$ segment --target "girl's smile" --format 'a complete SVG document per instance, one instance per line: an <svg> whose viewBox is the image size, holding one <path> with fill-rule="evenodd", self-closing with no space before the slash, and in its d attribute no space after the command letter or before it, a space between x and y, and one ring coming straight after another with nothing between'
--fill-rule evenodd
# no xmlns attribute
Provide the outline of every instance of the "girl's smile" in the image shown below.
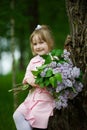
<svg viewBox="0 0 87 130"><path fill-rule="evenodd" d="M35 35L32 40L33 42L33 49L35 54L42 55L47 54L49 51L48 44L37 35Z"/></svg>

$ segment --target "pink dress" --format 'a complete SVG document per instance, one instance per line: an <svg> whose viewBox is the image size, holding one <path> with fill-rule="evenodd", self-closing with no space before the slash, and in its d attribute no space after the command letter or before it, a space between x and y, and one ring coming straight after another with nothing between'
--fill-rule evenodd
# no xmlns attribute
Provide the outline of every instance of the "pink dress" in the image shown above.
<svg viewBox="0 0 87 130"><path fill-rule="evenodd" d="M48 124L49 117L52 116L53 116L53 110L55 106L54 104L54 100L53 98L45 88L44 89L38 88L40 87L35 87L34 91L29 93L27 97L23 103L18 107L17 111L19 111L24 115L25 119L29 121L30 125L34 128L43 128L43 129L47 128ZM24 84L26 82L30 84L33 84L35 81L35 79L31 72L31 70L36 70L36 67L41 66L44 62L44 60L38 55L39 56L34 56L36 57L32 58L27 68L24 79L23 80Z"/></svg>

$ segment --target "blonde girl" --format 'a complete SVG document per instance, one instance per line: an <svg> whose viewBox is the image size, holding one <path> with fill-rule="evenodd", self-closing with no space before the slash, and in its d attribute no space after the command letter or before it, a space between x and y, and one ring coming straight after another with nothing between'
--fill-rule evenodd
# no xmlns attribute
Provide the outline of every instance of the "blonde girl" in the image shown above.
<svg viewBox="0 0 87 130"><path fill-rule="evenodd" d="M36 70L36 66L37 67L41 66L46 61L40 56L48 53L53 49L54 43L53 37L50 30L48 26L44 25L38 25L33 32L30 37L30 43L32 52L34 56L30 61L27 67L25 75L23 80L23 84L27 84L27 83L33 87L34 89L33 91L29 92L28 96L26 98L22 104L17 108L13 115L13 117L17 130L32 130L33 128L46 129L48 125L49 117L52 116L53 116L53 110L55 106L54 104L54 100L52 96L50 94L46 89L46 88L41 89L39 85L35 84L35 78L33 74L32 75L32 70Z"/></svg>

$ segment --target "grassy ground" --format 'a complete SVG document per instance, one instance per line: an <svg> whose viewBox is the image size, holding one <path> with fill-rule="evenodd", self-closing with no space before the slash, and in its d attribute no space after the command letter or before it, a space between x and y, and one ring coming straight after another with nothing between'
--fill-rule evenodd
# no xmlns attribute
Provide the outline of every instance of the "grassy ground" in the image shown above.
<svg viewBox="0 0 87 130"><path fill-rule="evenodd" d="M0 130L16 130L15 127L12 116L14 111L13 105L14 103L13 98L13 94L11 91L9 94L8 90L12 88L12 77L10 73L9 75L3 76L0 75ZM23 101L25 97L27 92L23 91L19 93L18 96L18 102L19 104ZM18 74L17 81L19 84L22 80L23 76L22 72L21 74Z"/></svg>
<svg viewBox="0 0 87 130"><path fill-rule="evenodd" d="M0 130L14 130L13 125L12 115L13 111L13 98L12 93L10 93L12 94L8 93L8 91L11 87L11 75L7 75L9 76L0 76Z"/></svg>

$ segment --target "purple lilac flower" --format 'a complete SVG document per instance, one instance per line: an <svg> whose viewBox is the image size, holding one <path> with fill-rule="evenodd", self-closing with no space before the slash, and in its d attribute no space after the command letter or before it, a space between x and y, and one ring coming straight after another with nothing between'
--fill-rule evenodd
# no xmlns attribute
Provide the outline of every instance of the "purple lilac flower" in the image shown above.
<svg viewBox="0 0 87 130"><path fill-rule="evenodd" d="M74 78L78 78L80 75L80 68L77 68L76 66L74 67L73 68L71 72L71 74Z"/></svg>
<svg viewBox="0 0 87 130"><path fill-rule="evenodd" d="M64 48L63 56L64 60L68 62L69 64L73 65L72 61L69 56L70 56L70 52L69 52L65 49Z"/></svg>
<svg viewBox="0 0 87 130"><path fill-rule="evenodd" d="M56 101L55 104L56 109L60 110L62 106L62 102L60 101Z"/></svg>
<svg viewBox="0 0 87 130"><path fill-rule="evenodd" d="M44 71L42 71L40 75L41 77L45 77L46 76L46 72Z"/></svg>
<svg viewBox="0 0 87 130"><path fill-rule="evenodd" d="M80 82L76 82L75 81L74 86L77 92L81 92L83 87L83 84Z"/></svg>
<svg viewBox="0 0 87 130"><path fill-rule="evenodd" d="M68 59L68 63L73 66L73 63L71 59Z"/></svg>
<svg viewBox="0 0 87 130"><path fill-rule="evenodd" d="M55 93L55 88L54 88L51 86L47 88L47 89L51 95L52 94L53 94L54 91Z"/></svg>
<svg viewBox="0 0 87 130"><path fill-rule="evenodd" d="M49 67L53 68L57 67L57 63L54 61L52 61L49 65Z"/></svg>
<svg viewBox="0 0 87 130"><path fill-rule="evenodd" d="M64 98L64 96L59 96L58 99L59 100L55 102L56 108L60 110L62 108L63 108L67 107L68 103L67 105L67 98Z"/></svg>
<svg viewBox="0 0 87 130"><path fill-rule="evenodd" d="M62 77L63 79L67 79L69 76L67 75L71 75L70 74L69 70L66 70L66 69L62 71Z"/></svg>
<svg viewBox="0 0 87 130"><path fill-rule="evenodd" d="M55 100L55 102L56 108L60 110L61 109L67 107L68 103L67 105L68 99L72 99L78 95L78 93L82 91L83 85L81 82L77 81L76 82L76 77L77 79L80 75L80 69L75 66L76 67L74 67L71 59L69 58L70 54L65 48L64 52L61 57L65 59L65 62L61 63L58 60L60 59L56 56L53 56L50 54L52 62L46 66L46 68L42 71L40 75L42 76L40 77L45 77L46 75L46 73L48 69L52 69L53 71L54 76L55 74L60 73L62 77L62 82L59 82L58 80L56 87L57 88L53 88L52 86L47 88L47 89L52 95L56 95L58 97ZM73 89L69 89L71 88L73 87ZM74 92L73 90L74 88Z"/></svg>
<svg viewBox="0 0 87 130"><path fill-rule="evenodd" d="M66 85L64 86L70 87L74 86L73 85L71 80L67 79L62 82Z"/></svg>
<svg viewBox="0 0 87 130"><path fill-rule="evenodd" d="M45 77L46 75L46 73L49 68L48 67L44 69L40 74L41 77Z"/></svg>
<svg viewBox="0 0 87 130"><path fill-rule="evenodd" d="M68 52L65 48L63 53L64 57L69 57L70 56L70 52Z"/></svg>
<svg viewBox="0 0 87 130"><path fill-rule="evenodd" d="M63 65L61 63L57 63L57 67L61 67Z"/></svg>
<svg viewBox="0 0 87 130"><path fill-rule="evenodd" d="M57 67L58 68L54 68L53 70L53 74L60 73L61 73L61 69Z"/></svg>
<svg viewBox="0 0 87 130"><path fill-rule="evenodd" d="M56 91L57 93L64 89L65 89L65 85L62 83L57 83Z"/></svg>

